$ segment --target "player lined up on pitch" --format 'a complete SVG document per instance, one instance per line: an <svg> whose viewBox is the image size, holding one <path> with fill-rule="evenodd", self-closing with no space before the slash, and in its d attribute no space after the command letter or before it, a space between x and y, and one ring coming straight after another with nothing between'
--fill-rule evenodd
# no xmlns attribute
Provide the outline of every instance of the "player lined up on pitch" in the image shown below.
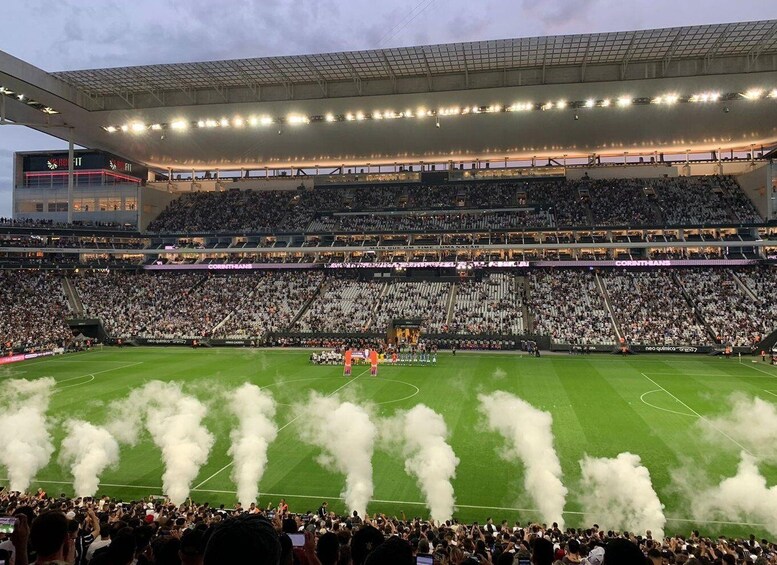
<svg viewBox="0 0 777 565"><path fill-rule="evenodd" d="M437 364L438 347L434 344L430 345L423 342L415 344L400 344L396 346L392 344L375 344L371 347L359 348L347 346L332 350L327 350L310 355L310 361L315 364L330 365L343 365L343 376L351 376L354 365L370 364L370 374L376 377L380 364L397 365L426 365Z"/></svg>

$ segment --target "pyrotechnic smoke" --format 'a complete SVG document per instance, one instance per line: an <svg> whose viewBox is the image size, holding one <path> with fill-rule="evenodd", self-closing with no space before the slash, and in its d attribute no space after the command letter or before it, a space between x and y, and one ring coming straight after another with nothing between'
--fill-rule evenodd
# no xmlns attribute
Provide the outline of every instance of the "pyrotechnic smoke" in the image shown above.
<svg viewBox="0 0 777 565"><path fill-rule="evenodd" d="M724 479L718 486L695 492L692 501L692 516L701 522L717 519L731 521L753 522L764 525L770 533L777 534L777 486L768 487L765 477L759 471L756 458L743 451L740 456L740 460L736 476Z"/></svg>
<svg viewBox="0 0 777 565"><path fill-rule="evenodd" d="M729 399L729 410L720 416L700 419L698 424L704 432L704 438L712 445L740 449L740 460L736 474L711 487L708 478L700 478L696 470L687 465L673 474L673 482L690 502L693 518L701 522L717 519L726 520L749 521L762 524L773 534L777 534L777 516L774 511L777 504L777 486L768 487L766 479L759 469L759 463L777 464L777 407L772 403L757 397L749 397L741 393L734 393Z"/></svg>
<svg viewBox="0 0 777 565"><path fill-rule="evenodd" d="M721 445L721 432L733 440L722 444L738 450L744 448L759 460L771 463L777 463L777 408L773 403L765 401L757 397L750 398L741 393L735 393L730 398L730 411L724 415L714 418L706 418L699 420L699 424L705 432L707 439L716 445Z"/></svg>
<svg viewBox="0 0 777 565"><path fill-rule="evenodd" d="M585 523L598 523L606 529L620 529L642 534L647 530L651 530L655 539L662 539L666 519L663 512L663 506L653 488L649 470L641 464L640 456L625 452L620 454L615 458L595 458L586 456L580 462L581 472L581 499L585 515Z"/></svg>
<svg viewBox="0 0 777 565"><path fill-rule="evenodd" d="M424 495L432 519L439 522L451 519L455 502L454 491L451 481L455 476L456 468L460 461L447 441L448 429L442 416L425 405L418 405L406 412L400 412L380 427L384 432L384 439L389 443L397 443L405 459L405 471L417 478L418 484Z"/></svg>
<svg viewBox="0 0 777 565"><path fill-rule="evenodd" d="M231 392L229 400L231 409L238 419L238 427L231 432L231 445L229 452L234 461L232 477L236 484L238 501L245 507L258 500L258 485L266 468L268 446L277 436L277 427L274 420L276 409L275 402L272 396L255 385L247 383Z"/></svg>
<svg viewBox="0 0 777 565"><path fill-rule="evenodd" d="M543 520L549 522L555 521L563 528L563 512L567 491L561 480L562 472L560 462L554 447L554 438L552 430L552 414L536 408L519 398L503 391L497 391L488 395L482 394L478 396L481 412L485 415L490 429L498 432L508 441L509 449L501 454L507 460L520 459L525 467L524 486L534 501Z"/></svg>
<svg viewBox="0 0 777 565"><path fill-rule="evenodd" d="M50 435L47 429L46 412L48 408L52 389L56 382L52 377L33 380L18 379L7 381L3 384L0 400L0 430L3 436L3 444L0 450L0 465L7 467L11 491L26 491L36 473L48 463L54 450Z"/></svg>
<svg viewBox="0 0 777 565"><path fill-rule="evenodd" d="M367 505L373 494L372 458L377 431L366 410L350 402L343 402L333 397L324 397L313 393L303 409L304 421L301 432L301 438L307 443L321 448L323 452L317 459L322 466L344 474L346 481L343 497L349 510L356 510L360 516L364 516Z"/></svg>
<svg viewBox="0 0 777 565"><path fill-rule="evenodd" d="M114 406L116 419L106 426L121 442L133 444L137 441L141 423L145 419L146 427L156 445L160 448L165 468L162 479L165 492L176 505L184 502L189 495L191 484L196 477L200 468L207 460L214 439L202 423L207 411L205 405L195 398L184 393L179 383L152 381L133 391L128 397Z"/></svg>
<svg viewBox="0 0 777 565"><path fill-rule="evenodd" d="M119 461L119 446L117 441L106 429L81 420L73 419L64 423L67 434L61 445L60 460L61 465L69 466L74 478L74 489L77 497L95 496L99 486L99 477L106 468L115 466Z"/></svg>

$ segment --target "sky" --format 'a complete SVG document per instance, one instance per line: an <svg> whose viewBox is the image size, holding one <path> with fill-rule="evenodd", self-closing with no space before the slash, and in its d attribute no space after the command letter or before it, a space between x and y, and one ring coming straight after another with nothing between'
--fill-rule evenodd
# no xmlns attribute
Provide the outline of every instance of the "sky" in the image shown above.
<svg viewBox="0 0 777 565"><path fill-rule="evenodd" d="M130 2L113 0L3 0L3 32L0 38L0 49L47 71L274 56L532 36L619 31L777 18L777 3L758 0L550 0L380 0L134 0ZM12 154L17 151L67 148L63 141L22 127L0 127L0 218L11 214Z"/></svg>

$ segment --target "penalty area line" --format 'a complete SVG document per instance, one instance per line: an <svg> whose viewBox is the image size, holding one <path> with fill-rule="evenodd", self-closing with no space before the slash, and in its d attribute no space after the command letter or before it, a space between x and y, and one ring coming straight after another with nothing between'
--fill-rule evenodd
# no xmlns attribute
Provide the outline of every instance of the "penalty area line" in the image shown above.
<svg viewBox="0 0 777 565"><path fill-rule="evenodd" d="M197 490L218 475L233 465L233 461L230 462L195 486L192 490ZM329 398L359 378L367 373L371 369L366 369L364 371L348 381L330 393L326 395ZM278 429L276 435L288 427L302 416L304 414L299 414L279 428Z"/></svg>

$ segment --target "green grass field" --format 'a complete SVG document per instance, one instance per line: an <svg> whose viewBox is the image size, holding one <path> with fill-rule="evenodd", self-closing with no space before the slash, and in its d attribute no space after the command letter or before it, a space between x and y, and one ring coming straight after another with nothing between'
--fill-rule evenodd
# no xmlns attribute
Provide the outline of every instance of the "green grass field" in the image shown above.
<svg viewBox="0 0 777 565"><path fill-rule="evenodd" d="M235 500L228 458L229 431L234 422L217 392L249 381L271 390L278 404L278 439L270 446L268 466L260 485L262 506L284 495L293 511L313 510L324 499L336 510L345 510L339 497L344 477L326 471L316 463L317 450L300 442L291 404L305 399L309 391L342 395L351 400L375 403L381 416L422 402L445 416L452 446L461 461L454 484L459 519L484 521L486 517L527 520L533 518L532 503L523 488L521 464L503 461L498 454L504 444L502 437L490 432L477 409L477 393L506 390L553 414L556 446L562 462L565 484L569 488L567 524L583 525L576 493L580 472L578 461L586 454L610 458L625 450L641 455L669 517L667 532L687 532L692 525L686 506L670 484L670 472L689 459L715 480L735 474L739 448L721 432L717 442L700 441L696 424L700 417L722 413L730 394L737 391L777 402L777 370L766 364L702 356L548 356L537 359L513 354L442 353L435 367L381 367L379 378L371 378L362 367L354 367L354 378L344 380L341 367L310 365L307 351L151 348L111 349L30 361L0 368L1 379L52 376L58 381L49 412L56 446L62 440L61 421L76 417L101 425L107 419L107 405L150 379L182 381L187 390L211 406L205 424L217 438L209 459L194 485L193 498L231 505ZM138 446L122 449L120 466L103 474L100 492L128 500L161 493L162 465L158 451L147 437ZM426 515L417 483L406 475L402 459L378 450L374 455L375 497L368 510L393 514ZM32 487L42 486L50 492L72 493L69 472L58 465L55 454L50 464L40 472ZM762 528L731 524L706 524L705 532L734 534L760 532ZM770 485L777 483L777 467L762 467Z"/></svg>

